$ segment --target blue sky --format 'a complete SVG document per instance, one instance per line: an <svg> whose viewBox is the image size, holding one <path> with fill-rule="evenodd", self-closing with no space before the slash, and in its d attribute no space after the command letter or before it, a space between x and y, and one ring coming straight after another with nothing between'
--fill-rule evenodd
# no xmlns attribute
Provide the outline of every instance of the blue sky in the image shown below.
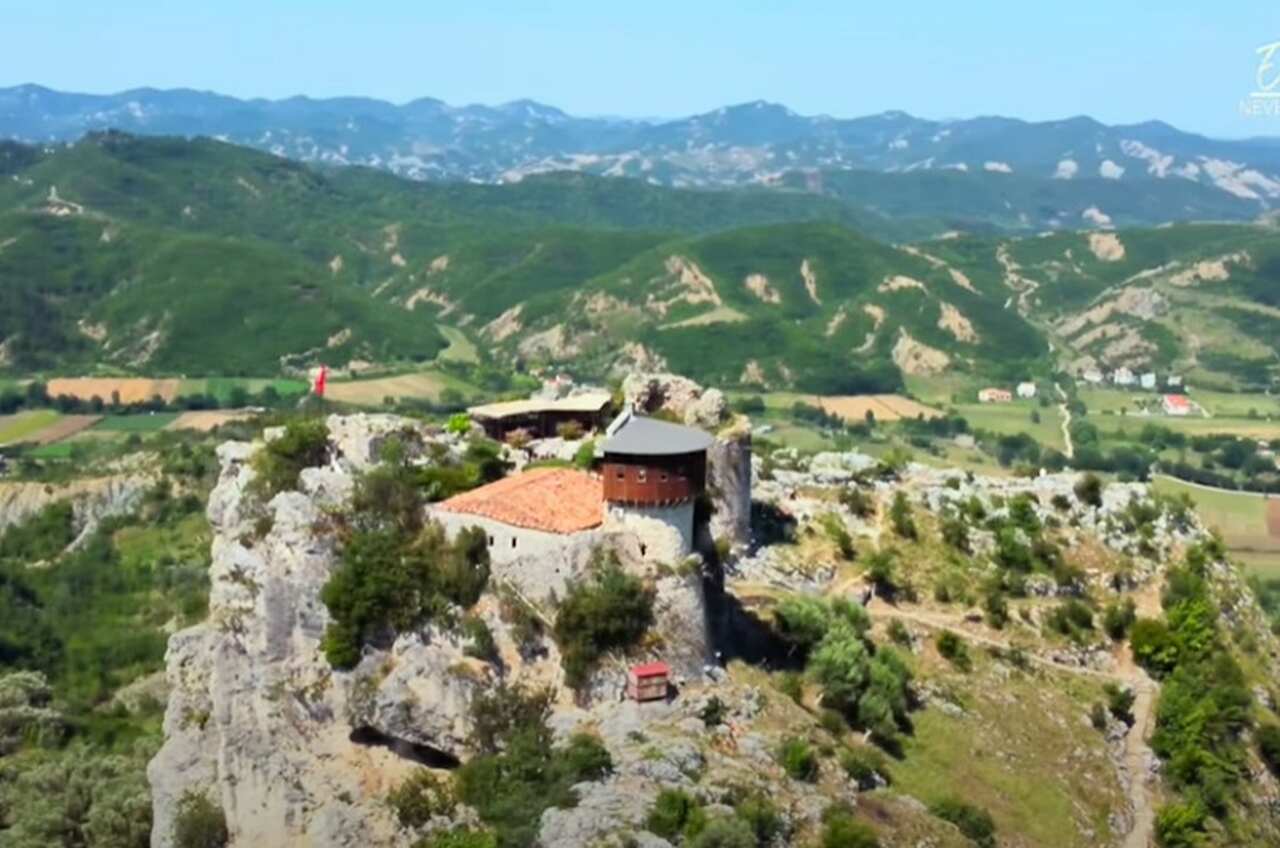
<svg viewBox="0 0 1280 848"><path fill-rule="evenodd" d="M34 82L65 90L108 92L139 86L201 88L242 96L361 94L398 102L431 95L453 103L500 102L527 96L581 115L680 116L757 98L781 102L802 113L853 116L897 108L932 119L996 113L1035 120L1088 114L1112 124L1157 118L1190 130L1221 136L1280 135L1280 118L1241 118L1238 103L1254 86L1258 45L1280 41L1280 3L1242 0L1225 3L1132 0L1045 2L782 2L696 0L631 3L392 0L210 0L200 3L151 0L0 0L0 86Z"/></svg>

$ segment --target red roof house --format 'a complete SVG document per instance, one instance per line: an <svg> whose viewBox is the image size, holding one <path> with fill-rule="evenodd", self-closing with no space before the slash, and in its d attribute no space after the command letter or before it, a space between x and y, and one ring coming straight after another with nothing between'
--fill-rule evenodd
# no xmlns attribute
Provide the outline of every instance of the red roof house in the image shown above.
<svg viewBox="0 0 1280 848"><path fill-rule="evenodd" d="M1171 394L1164 396L1162 404L1165 414L1172 416L1185 416L1191 414L1193 408L1190 400L1185 395Z"/></svg>

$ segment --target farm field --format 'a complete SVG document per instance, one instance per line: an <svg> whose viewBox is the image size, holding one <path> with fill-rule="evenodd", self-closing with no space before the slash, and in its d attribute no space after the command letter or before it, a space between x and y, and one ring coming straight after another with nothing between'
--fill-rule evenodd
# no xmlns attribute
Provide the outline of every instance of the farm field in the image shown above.
<svg viewBox="0 0 1280 848"><path fill-rule="evenodd" d="M146 402L157 396L166 401L173 401L181 392L184 381L176 379L115 378L56 378L48 381L46 386L49 397L69 396L84 401L89 401L96 397L107 403L112 403L117 395L119 402L125 404Z"/></svg>
<svg viewBox="0 0 1280 848"><path fill-rule="evenodd" d="M475 388L456 378L438 372L429 371L361 380L329 382L324 396L330 400L360 405L381 405L386 397L438 400L444 391L452 388L467 397L472 397L478 393Z"/></svg>
<svg viewBox="0 0 1280 848"><path fill-rule="evenodd" d="M1122 436L1129 439L1135 438L1147 425L1152 424L1191 436L1220 434L1267 440L1280 438L1280 420L1272 421L1239 417L1216 416L1211 418L1195 417L1174 417L1159 415L1149 416L1105 414L1087 416L1087 421L1096 426L1102 434Z"/></svg>
<svg viewBox="0 0 1280 848"><path fill-rule="evenodd" d="M32 436L57 422L60 416L57 412L50 410L38 410L18 413L14 415L0 416L0 445L30 440Z"/></svg>
<svg viewBox="0 0 1280 848"><path fill-rule="evenodd" d="M1220 531L1230 551L1253 571L1261 572L1269 570L1273 576L1280 576L1280 499L1240 493L1214 491L1193 486L1165 477L1156 477L1153 482L1154 491L1175 495L1186 494L1190 496L1202 518L1208 525Z"/></svg>
<svg viewBox="0 0 1280 848"><path fill-rule="evenodd" d="M93 430L104 432L115 432L128 434L135 433L150 433L164 429L170 425L179 417L177 413L154 413L152 414L124 415L110 415L103 418L97 424Z"/></svg>
<svg viewBox="0 0 1280 848"><path fill-rule="evenodd" d="M475 344L460 328L438 325L437 329L448 343L447 347L438 354L438 360L472 363L478 362L478 352Z"/></svg>
<svg viewBox="0 0 1280 848"><path fill-rule="evenodd" d="M943 415L940 411L899 395L859 395L857 396L809 396L806 401L818 406L828 413L838 416L851 423L859 423L865 421L869 411L878 422L888 422L917 417L934 418Z"/></svg>
<svg viewBox="0 0 1280 848"><path fill-rule="evenodd" d="M1065 450L1065 442L1063 437L1061 412L1057 406L1040 407L1037 400L1020 400L1014 402L998 404L963 404L955 407L956 412L968 421L972 428L985 430L1001 435L1011 435L1028 434L1042 445L1060 450ZM1034 423L1031 417L1033 412L1039 413L1040 423Z"/></svg>
<svg viewBox="0 0 1280 848"><path fill-rule="evenodd" d="M190 430L202 432L208 432L223 424L252 417L255 413L248 410L212 410L208 411L192 411L181 413L165 427L170 430Z"/></svg>
<svg viewBox="0 0 1280 848"><path fill-rule="evenodd" d="M1251 418L1255 416L1280 418L1280 397L1257 393L1237 393L1194 389L1187 392L1189 398L1203 407L1211 416L1218 417ZM1119 412L1126 409L1132 412L1148 404L1158 404L1164 392L1133 391L1116 389L1090 388L1080 388L1077 394L1091 412Z"/></svg>

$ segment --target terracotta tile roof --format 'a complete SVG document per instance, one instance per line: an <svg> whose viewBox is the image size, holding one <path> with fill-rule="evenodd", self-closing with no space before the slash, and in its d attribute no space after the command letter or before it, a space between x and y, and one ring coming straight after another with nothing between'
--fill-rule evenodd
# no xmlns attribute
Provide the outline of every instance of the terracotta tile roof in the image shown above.
<svg viewBox="0 0 1280 848"><path fill-rule="evenodd" d="M582 471L560 468L540 468L514 475L443 501L437 508L450 512L477 515L515 526L548 532L566 534L593 528L602 523L604 507L602 483L600 479Z"/></svg>

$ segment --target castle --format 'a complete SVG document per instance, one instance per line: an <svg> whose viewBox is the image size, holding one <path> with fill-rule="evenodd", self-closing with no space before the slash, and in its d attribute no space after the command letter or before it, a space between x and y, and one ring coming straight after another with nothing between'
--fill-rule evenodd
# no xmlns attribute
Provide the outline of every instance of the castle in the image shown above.
<svg viewBox="0 0 1280 848"><path fill-rule="evenodd" d="M634 560L678 563L694 550L695 502L706 492L707 452L715 440L702 430L641 416L626 410L611 423L598 450L598 471L543 467L527 470L443 501L431 513L451 535L471 526L486 532L492 566L524 585L543 590L560 586L581 566L584 556L606 541Z"/></svg>

